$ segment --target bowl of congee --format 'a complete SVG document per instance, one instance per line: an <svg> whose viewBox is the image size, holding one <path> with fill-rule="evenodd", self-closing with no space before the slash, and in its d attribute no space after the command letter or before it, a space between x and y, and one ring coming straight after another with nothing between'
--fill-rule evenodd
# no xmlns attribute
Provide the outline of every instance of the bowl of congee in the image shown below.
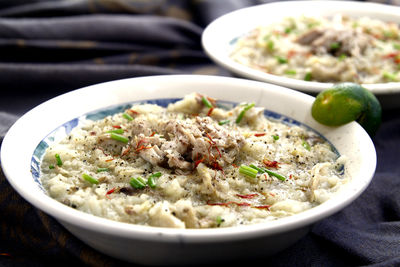
<svg viewBox="0 0 400 267"><path fill-rule="evenodd" d="M66 93L41 104L25 114L12 126L3 140L1 149L2 167L9 182L20 195L33 205L55 219L79 239L100 252L125 261L143 264L162 265L213 263L272 255L292 245L307 234L312 225L346 207L364 191L373 177L376 165L376 152L370 137L358 123L354 122L335 127L324 126L313 119L310 110L315 97L287 88L263 82L235 78L200 75L169 75L126 79L97 84ZM25 130L30 129L28 138Z"/></svg>
<svg viewBox="0 0 400 267"><path fill-rule="evenodd" d="M241 9L221 16L208 25L203 33L202 41L205 52L217 63L238 76L281 85L315 95L336 83L349 82L361 84L377 96L384 108L399 108L400 92L400 74L399 70L400 58L400 7L391 5L350 1L280 1Z"/></svg>

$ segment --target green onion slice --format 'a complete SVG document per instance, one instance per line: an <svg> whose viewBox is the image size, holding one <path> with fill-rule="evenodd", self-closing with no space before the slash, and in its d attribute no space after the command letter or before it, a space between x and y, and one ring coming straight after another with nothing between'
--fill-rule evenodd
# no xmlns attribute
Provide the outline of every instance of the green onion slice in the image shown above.
<svg viewBox="0 0 400 267"><path fill-rule="evenodd" d="M136 189L141 189L145 187L146 186L146 182L140 177L136 177L138 178L133 177L132 179L131 177L130 184L131 186Z"/></svg>
<svg viewBox="0 0 400 267"><path fill-rule="evenodd" d="M290 75L295 75L297 73L296 70L287 70L286 69L285 74Z"/></svg>
<svg viewBox="0 0 400 267"><path fill-rule="evenodd" d="M63 165L63 163L59 154L55 154L55 157L57 162L57 166L59 166L59 167Z"/></svg>
<svg viewBox="0 0 400 267"><path fill-rule="evenodd" d="M220 226L224 221L224 220L221 216L217 216L216 219L217 226Z"/></svg>
<svg viewBox="0 0 400 267"><path fill-rule="evenodd" d="M240 122L243 118L246 112L247 111L255 106L255 104L253 103L249 104L247 104L239 114L236 120L236 123L240 123Z"/></svg>
<svg viewBox="0 0 400 267"><path fill-rule="evenodd" d="M310 151L311 149L311 147L309 143L305 140L303 140L302 145L306 150Z"/></svg>
<svg viewBox="0 0 400 267"><path fill-rule="evenodd" d="M99 168L98 167L97 172L104 172L109 171L109 168Z"/></svg>
<svg viewBox="0 0 400 267"><path fill-rule="evenodd" d="M267 44L267 47L269 51L273 51L274 49L274 42L271 40L269 40Z"/></svg>
<svg viewBox="0 0 400 267"><path fill-rule="evenodd" d="M219 121L218 124L220 125L224 125L230 123L230 120L221 120L223 121Z"/></svg>
<svg viewBox="0 0 400 267"><path fill-rule="evenodd" d="M126 137L119 134L113 133L111 133L110 136L110 138L124 143L128 143L129 141L130 140Z"/></svg>
<svg viewBox="0 0 400 267"><path fill-rule="evenodd" d="M202 100L203 104L207 107L210 108L214 107L213 106L209 100L204 96L203 95Z"/></svg>
<svg viewBox="0 0 400 267"><path fill-rule="evenodd" d="M312 73L311 72L307 72L305 75L304 80L307 81L311 81L312 79Z"/></svg>
<svg viewBox="0 0 400 267"><path fill-rule="evenodd" d="M124 133L124 130L122 129L114 129L116 130L111 130L106 133L113 133L120 134Z"/></svg>
<svg viewBox="0 0 400 267"><path fill-rule="evenodd" d="M397 81L397 78L395 74L393 73L384 72L383 75L383 77L391 81Z"/></svg>
<svg viewBox="0 0 400 267"><path fill-rule="evenodd" d="M272 135L272 137L274 140L275 141L279 140L279 135Z"/></svg>
<svg viewBox="0 0 400 267"><path fill-rule="evenodd" d="M239 169L239 173L251 178L256 178L256 177L258 173L259 172L255 169L245 165L241 165Z"/></svg>
<svg viewBox="0 0 400 267"><path fill-rule="evenodd" d="M155 173L149 176L147 182L147 183L150 187L154 189L156 186L156 182L155 178L157 178L161 176L162 174L160 172L156 172L158 173Z"/></svg>
<svg viewBox="0 0 400 267"><path fill-rule="evenodd" d="M338 42L334 42L330 44L330 49L335 50L335 49L339 49L341 46L342 45Z"/></svg>
<svg viewBox="0 0 400 267"><path fill-rule="evenodd" d="M256 165L251 164L250 167L256 170L261 173L266 173L279 179L280 180L285 181L286 179L285 177L279 174L269 170L265 168L261 168L254 166Z"/></svg>
<svg viewBox="0 0 400 267"><path fill-rule="evenodd" d="M54 169L56 167L53 165L49 165L49 169Z"/></svg>
<svg viewBox="0 0 400 267"><path fill-rule="evenodd" d="M129 121L132 121L133 119L133 117L126 113L123 113L122 116Z"/></svg>
<svg viewBox="0 0 400 267"><path fill-rule="evenodd" d="M82 178L92 184L97 184L99 183L98 180L91 176L85 173L83 175L82 173Z"/></svg>
<svg viewBox="0 0 400 267"><path fill-rule="evenodd" d="M289 61L285 58L278 56L276 56L277 61L281 64L289 63L287 62Z"/></svg>

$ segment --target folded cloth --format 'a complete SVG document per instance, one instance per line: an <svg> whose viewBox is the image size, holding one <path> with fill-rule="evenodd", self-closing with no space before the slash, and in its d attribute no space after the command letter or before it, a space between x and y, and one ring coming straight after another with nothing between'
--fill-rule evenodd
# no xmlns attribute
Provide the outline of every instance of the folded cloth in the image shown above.
<svg viewBox="0 0 400 267"><path fill-rule="evenodd" d="M236 9L269 1L235 0L213 1L209 0L189 1L88 0L11 0L0 2L0 110L0 144L9 127L26 111L45 100L71 90L95 83L123 78L164 74L205 74L231 76L229 72L215 65L204 53L201 46L201 34L205 26L218 16ZM271 257L225 264L288 266L400 266L400 168L397 155L400 150L400 109L384 110L382 126L373 140L377 150L378 166L371 184L357 200L340 212L315 224L309 234L291 247ZM66 266L77 265L100 266L134 266L93 250L72 235L54 219L26 202L13 190L0 168L0 266Z"/></svg>

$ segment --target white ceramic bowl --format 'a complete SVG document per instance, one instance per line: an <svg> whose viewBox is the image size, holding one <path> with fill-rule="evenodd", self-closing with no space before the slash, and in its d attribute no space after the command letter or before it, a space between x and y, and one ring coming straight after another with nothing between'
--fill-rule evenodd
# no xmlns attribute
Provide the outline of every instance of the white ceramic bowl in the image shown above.
<svg viewBox="0 0 400 267"><path fill-rule="evenodd" d="M202 35L202 44L204 49L208 56L218 64L227 69L238 76L271 83L291 88L315 95L323 90L331 87L333 83L309 82L270 74L243 65L234 61L229 56L238 37L242 36L259 26L281 21L285 17L304 15L311 15L328 16L339 13L354 17L366 16L380 20L400 23L400 7L396 6L373 3L346 1L279 1L250 7L237 10L219 17L207 26ZM368 84L362 85L372 91L378 98L384 108L396 108L400 107L400 82L390 82L392 83Z"/></svg>
<svg viewBox="0 0 400 267"><path fill-rule="evenodd" d="M43 103L22 116L9 130L3 141L1 149L1 161L4 172L8 180L18 193L33 205L56 219L73 234L92 247L104 253L120 259L143 264L173 264L206 263L240 259L247 257L264 257L277 252L291 245L305 235L312 224L340 210L349 204L363 192L370 182L376 168L376 154L373 143L365 131L355 122L336 128L327 127L319 124L310 116L310 109L314 98L300 92L261 82L232 78L212 76L180 75L171 75L126 79L94 85L67 93ZM339 153L347 155L350 160L348 172L352 179L336 197L314 208L293 216L266 223L240 227L209 229L176 229L141 226L117 222L87 214L64 205L49 197L42 188L37 173L36 152L47 135L62 125L73 127L77 118L84 114L96 112L140 100L181 98L190 92L198 92L222 100L235 102L250 101L269 110L298 121L316 130L335 146Z"/></svg>

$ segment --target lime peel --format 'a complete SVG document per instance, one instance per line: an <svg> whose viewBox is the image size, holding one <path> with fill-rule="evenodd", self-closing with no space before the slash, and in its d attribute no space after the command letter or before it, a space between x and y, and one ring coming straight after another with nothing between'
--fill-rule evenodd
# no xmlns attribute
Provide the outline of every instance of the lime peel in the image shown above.
<svg viewBox="0 0 400 267"><path fill-rule="evenodd" d="M371 136L375 135L381 123L381 117L382 111L380 103L372 93L357 83L347 82L336 84L332 87L323 91L318 94L312 106L311 112L314 119L320 123L329 126L338 126L343 125L352 121L357 121L367 132Z"/></svg>

